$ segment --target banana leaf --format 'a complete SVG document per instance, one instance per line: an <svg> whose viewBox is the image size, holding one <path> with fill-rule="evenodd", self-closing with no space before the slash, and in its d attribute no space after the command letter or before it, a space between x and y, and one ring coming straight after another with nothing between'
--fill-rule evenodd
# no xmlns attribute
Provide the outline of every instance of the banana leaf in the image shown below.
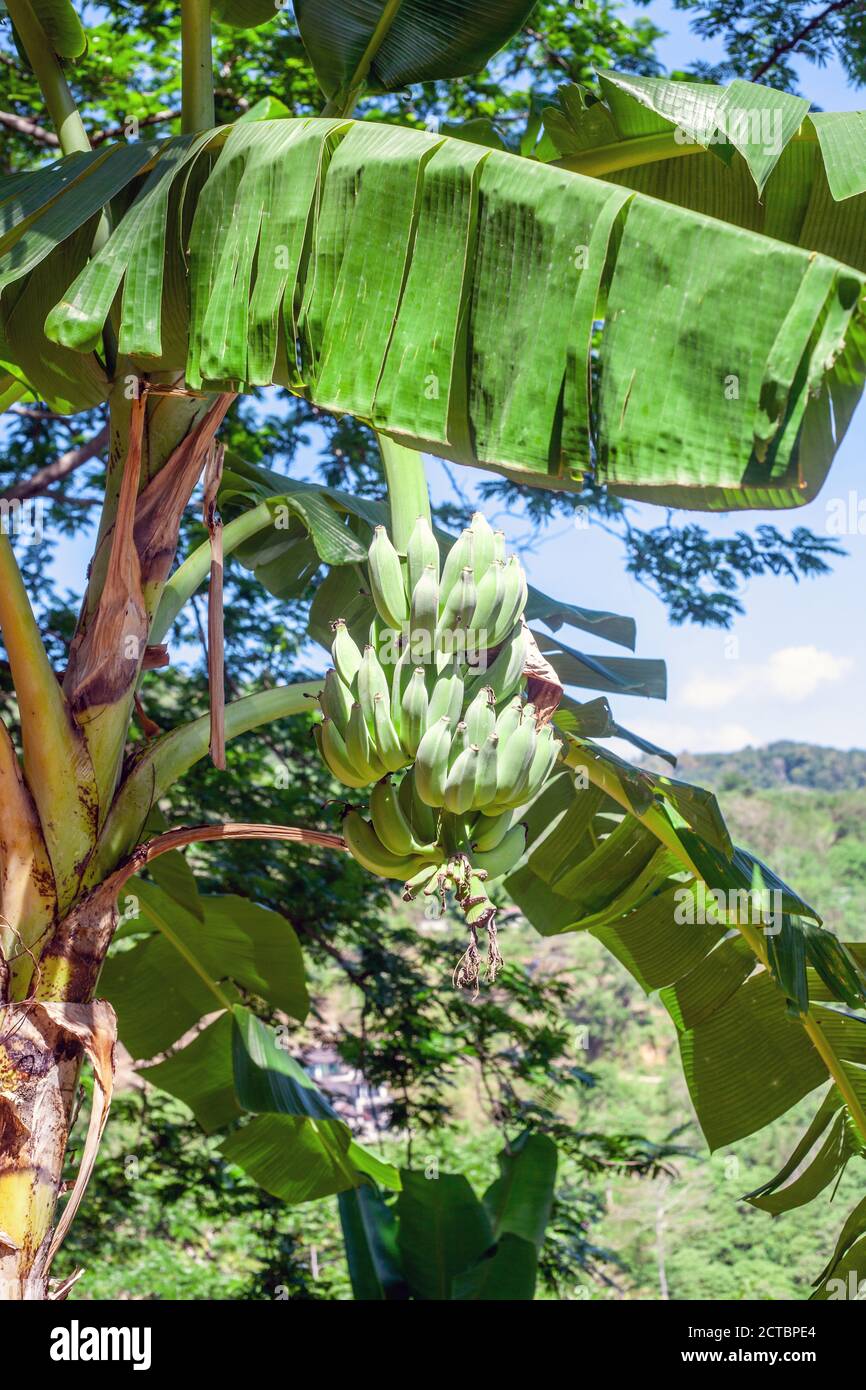
<svg viewBox="0 0 866 1390"><path fill-rule="evenodd" d="M0 288L45 278L44 262L110 195L108 173L131 184L137 196L104 247L59 295L42 334L39 317L30 323L30 360L45 362L34 384L65 410L92 404L91 392L55 389L51 365L62 351L93 353L109 316L115 321L123 371L184 371L192 389L239 389L280 382L330 411L351 413L414 448L489 468L534 486L581 488L587 476L626 494L695 507L796 506L819 490L862 390L866 352L861 259L838 238L829 257L814 227L848 225L855 197L828 203L826 217L802 220L795 239L789 225L754 228L716 217L605 180L440 135L361 122L311 118L262 121L209 133L192 147L170 140L144 163L142 146L112 149L0 184ZM724 178L729 170L715 153L672 161L694 170L704 158ZM808 190L826 177L815 139ZM0 357L16 363L20 352L5 342L0 320ZM188 263L176 228L190 223ZM781 160L765 182L786 178Z"/></svg>
<svg viewBox="0 0 866 1390"><path fill-rule="evenodd" d="M132 880L123 903L124 919L100 979L100 994L111 1001L117 1013L120 1038L134 1058L162 1057L139 1071L147 1081L187 1104L206 1134L232 1129L221 1145L223 1156L280 1199L296 1204L370 1183L398 1189L397 1171L355 1142L349 1130L288 1050L285 1038L241 1005L239 988L302 1022L309 1007L301 950L293 929L281 915L235 895L200 895L184 856L176 852L154 865L160 884L139 878Z"/></svg>
<svg viewBox="0 0 866 1390"><path fill-rule="evenodd" d="M379 0L294 0L295 14L301 37L323 90L329 97L349 87L364 58L375 44L367 83L371 90L393 90L412 83L460 76L478 71L529 17L535 0L403 0L386 6ZM221 0L225 6L244 9L265 0Z"/></svg>
<svg viewBox="0 0 866 1390"><path fill-rule="evenodd" d="M507 893L541 934L588 930L619 959L647 993L658 992L676 1028L685 1078L700 1125L711 1149L724 1147L766 1126L830 1080L813 1122L780 1172L746 1199L775 1215L805 1204L833 1184L851 1159L866 1154L866 986L863 946L843 944L821 926L813 909L766 867L732 843L715 799L709 793L629 765L566 727L567 768L552 780L528 810L526 855L505 883ZM846 1252L862 1235L864 1222L854 1214L828 1270L848 1269ZM827 1296L826 1271L816 1297Z"/></svg>

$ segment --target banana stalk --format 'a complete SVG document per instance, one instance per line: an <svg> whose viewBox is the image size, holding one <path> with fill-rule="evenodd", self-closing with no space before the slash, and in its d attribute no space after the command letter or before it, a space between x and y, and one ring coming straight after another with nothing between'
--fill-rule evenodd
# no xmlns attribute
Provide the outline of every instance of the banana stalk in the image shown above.
<svg viewBox="0 0 866 1390"><path fill-rule="evenodd" d="M0 720L0 803L4 807L0 825L0 956L9 966L6 987L10 997L23 997L32 976L32 950L49 929L56 915L57 902L53 871L36 810L5 723Z"/></svg>
<svg viewBox="0 0 866 1390"><path fill-rule="evenodd" d="M71 903L80 883L81 870L95 839L99 810L98 787L88 749L46 653L8 536L0 530L0 629L8 656L18 702L26 780L38 814L52 869L61 911Z"/></svg>

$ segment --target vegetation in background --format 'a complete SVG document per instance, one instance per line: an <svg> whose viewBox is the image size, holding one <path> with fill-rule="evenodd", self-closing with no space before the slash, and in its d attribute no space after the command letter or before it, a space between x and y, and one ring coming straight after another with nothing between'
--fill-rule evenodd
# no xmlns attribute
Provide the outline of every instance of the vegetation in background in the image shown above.
<svg viewBox="0 0 866 1390"><path fill-rule="evenodd" d="M556 1205L542 1256L541 1297L551 1299L803 1299L811 1292L816 1250L828 1248L857 1189L855 1173L847 1175L833 1197L772 1221L737 1199L771 1175L780 1152L792 1148L808 1116L808 1102L770 1129L707 1158L686 1092L668 1016L598 944L586 935L536 943L516 921L505 926L508 951L518 959L505 988L475 1011L442 985L435 963L444 933L418 938L403 921L406 910L391 902L380 912L377 936L359 930L354 948L343 927L341 964L318 950L314 932L302 927L305 951L317 960L315 979L323 992L324 1028L346 1059L392 1090L394 1127L413 1130L412 1143L418 1160L465 1173L478 1191L495 1176L496 1122L525 1123L528 1111L511 1092L516 1091L566 1130L575 1155L562 1162ZM64 1273L84 1264L89 1272L72 1297L272 1297L279 1284L294 1298L351 1298L336 1200L288 1210L219 1159L214 1141L195 1133L182 1106L152 1090L119 1096L83 1219L77 1223L61 1258ZM849 784L866 754L803 744L687 758L691 776L712 783L724 763L723 805L733 829L823 905L841 937L866 941L866 792ZM561 1035L569 1045L562 1062L576 1070L563 1107L563 1077L517 1061L513 1041L525 1027L523 1009L514 1019L513 983L526 1001L568 999ZM491 1014L505 1029L497 1046L509 1086L492 1111L479 1080L477 1027L486 1033ZM785 750L796 755L802 778L799 791L755 786ZM405 1160L406 1136L386 1142L397 1162ZM400 1044L411 1030L418 1043L409 1051ZM538 1060L545 1035L541 1030L531 1050ZM300 879L293 884L296 904L304 903ZM373 1037L357 1031L364 1012ZM227 864L217 880L233 887Z"/></svg>
<svg viewBox="0 0 866 1390"><path fill-rule="evenodd" d="M285 119L322 106L296 34L278 19L260 51L226 38L215 92L207 81L210 37L192 0L185 7L183 103L177 107L176 19L149 6L100 23L88 54L65 2L37 21L28 0L8 0L23 49L0 67L11 150L0 397L12 410L8 444L16 500L47 497L61 522L16 561L6 536L0 549L8 722L21 728L0 742L16 831L39 869L16 878L4 862L0 1004L20 1014L25 1043L47 1049L58 1118L76 1082L68 1037L85 1046L98 1078L74 1192L53 1236L47 1199L18 1191L22 1172L59 1191L65 1125L40 1128L36 1082L21 1082L13 1163L0 1174L2 1265L40 1293L96 1150L110 1093L108 1005L90 1002L121 892L131 895L100 988L118 1008L124 1041L163 1089L187 1101L206 1134L189 1163L216 1162L210 1202L162 1202L162 1233L187 1243L189 1289L214 1244L187 1224L227 1207L239 1233L256 1206L240 1171L292 1206L339 1192L353 1292L384 1297L564 1297L586 1277L608 1291L640 1288L650 1277L643 1246L626 1263L627 1217L610 1252L599 1242L616 1214L607 1183L639 1176L636 1201L655 1201L655 1278L662 1298L687 1278L666 1253L676 1185L687 1217L695 1216L676 1166L694 1164L672 1104L680 1081L649 1105L634 1104L621 1057L609 1112L591 1064L620 1007L618 987L586 997L564 983L597 935L673 1013L701 1128L718 1150L746 1136L758 1163L769 1120L806 1121L799 1101L829 1076L831 1143L814 1165L826 1186L866 1142L858 1033L865 988L859 939L831 937L807 900L732 839L711 795L610 755L598 740L617 735L658 753L615 722L606 694L664 694L660 662L585 654L558 636L563 623L632 648L630 621L529 592L538 683L600 692L589 701L566 697L555 717L566 761L525 814L526 853L509 866L503 892L548 939L539 946L514 930L514 963L483 1011L445 992L441 923L410 909L383 924L386 890L331 856L346 845L327 825L335 787L312 756L309 721L286 728L319 692L299 677L326 619L377 581L367 542L389 518L401 549L425 486L416 453L384 440L385 484L372 427L507 471L480 494L514 503L533 526L581 506L624 538L627 567L665 599L673 622L730 623L743 577L820 575L838 547L799 528L713 542L699 526L636 528L628 499L706 506L790 505L822 479L839 439L812 427L829 404L843 427L863 380L862 250L846 205L860 193L850 117L832 126L785 90L704 89L721 122L748 99L785 115L778 156L732 135L725 172L699 130L690 161L701 177L659 185L680 119L690 122L695 84L653 81L652 26L626 30L606 3L579 14L544 4L483 75L449 86L405 55L380 25L360 62L340 24L325 42L312 5L295 7L332 118L363 116L349 128ZM668 293L692 296L711 242L731 286L759 250L766 218L815 194L804 165L775 159L797 139L817 142L831 192L819 227L776 221L778 276L763 285L765 344L742 318L707 312L697 374L672 373L674 407L633 364L647 330L679 353ZM576 190L597 250L575 296L575 322L607 321L581 373L537 355L502 352L506 318L521 349L545 321L536 306L572 280L574 247L517 240L526 264L510 286L490 269L498 216L526 219L543 239L545 198L566 202ZM466 211L484 182L484 219L450 245L475 346L464 381L457 338L442 365L448 397L409 391L406 350L447 340L448 303L428 304L444 239L426 217L399 226L400 199L432 189L441 170L421 129L437 124L444 163L467 174ZM293 1059L308 1027L336 1030L346 1056L393 1087L407 1152L376 1155L357 1144ZM301 1243L267 1200L257 1260L232 1266L231 1289L310 1297ZM377 195L388 197L392 253L366 265L367 235L346 242L343 293L328 277L335 191L344 177L361 231ZM79 616L45 575L58 535L82 535L104 488L100 541ZM133 126L92 63L117 28L130 66L150 46L155 56ZM744 382L751 416L741 438L700 374L716 379L720 349L774 377ZM270 284L270 198L282 209L286 180L307 210L288 238L298 253L288 276ZM519 3L486 11L488 32L459 31L462 67L480 66L528 16ZM728 897L720 920L671 934L673 903L709 888ZM80 57L81 95L107 118L93 159L58 60ZM464 1124L469 1146L442 1144L460 1171L426 1184L418 1147L441 1139L443 1122ZM245 401L212 443L236 390L297 373L305 400ZM179 116L186 136L237 119L230 135L203 133L184 177L182 142L147 155L139 124L162 136ZM782 932L767 939L743 914L739 895L767 887L781 903ZM764 67L790 86L786 58L800 42L855 43L859 32L831 25L792 38ZM634 1032L658 1017L628 989L622 1037L667 1059L673 1048ZM17 175L58 141L76 177L39 205L55 174ZM129 1100L124 1121L172 1152L177 1111L150 1120ZM208 646L208 660L164 675L166 638ZM290 478L306 430L319 451L324 488ZM430 1282L429 1207L450 1244L442 1282ZM373 273L382 314L356 322L353 285ZM767 1210L796 1206L801 1192L763 1170ZM166 1171L131 1164L144 1214ZM151 236L164 237L169 291L145 271ZM22 51L39 73L53 132L34 88L15 88ZM860 861L850 841L834 859L841 885L857 884ZM266 824L271 838L306 850L237 850ZM467 500L458 481L440 520L463 526ZM510 1203L507 1176L532 1171L533 1196ZM589 54L624 59L587 90ZM183 507L205 469L204 528ZM219 584L224 553L241 561L231 572L225 633ZM497 1183L495 1144L478 1137L481 1116L505 1137ZM252 234L235 242L238 176ZM278 296L249 336L256 290ZM481 880L464 883L469 913L483 901ZM120 1171L108 1169L106 1200L120 1201ZM177 852L195 840L224 842L214 851ZM757 1017L765 1034L758 1068L752 1030ZM652 246L668 270L644 274ZM242 751L224 739L260 729ZM374 780L365 754L352 781ZM189 557L169 578L176 542ZM110 398L110 431L93 405ZM210 570L209 612L196 598ZM210 825L178 829L177 812ZM224 781L203 770L208 749ZM398 28L421 20L389 10ZM44 635L29 613L28 580Z"/></svg>

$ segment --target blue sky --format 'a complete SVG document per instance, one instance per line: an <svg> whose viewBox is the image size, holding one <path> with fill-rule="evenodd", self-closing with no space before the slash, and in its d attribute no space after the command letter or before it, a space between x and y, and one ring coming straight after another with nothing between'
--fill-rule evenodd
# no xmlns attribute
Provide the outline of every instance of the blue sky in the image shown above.
<svg viewBox="0 0 866 1390"><path fill-rule="evenodd" d="M866 746L864 685L863 596L866 592L866 499L862 533L843 537L849 555L835 562L832 576L798 583L777 577L750 581L742 591L746 613L729 632L671 627L663 604L624 572L622 545L596 527L578 530L560 523L551 526L524 557L530 580L547 592L582 605L630 614L638 622L638 654L667 660L670 695L665 703L618 695L612 702L622 724L675 751L724 751L785 738L821 743L841 748ZM861 405L822 494L812 505L793 512L698 518L713 534L725 536L768 520L786 530L799 523L824 534L832 506L866 498L862 477L866 434L866 405ZM625 17L648 14L671 32L658 49L665 64L676 67L700 55L715 60L719 51L689 34L687 18L664 2L649 8L625 4ZM847 87L842 72L833 65L819 71L805 64L801 70L802 90L824 109L866 109L866 93ZM61 548L57 571L63 583L78 589L84 561L81 543ZM441 498L451 487L443 466L431 460L429 471L434 498ZM525 522L496 513L496 521L516 540L526 536ZM649 506L637 509L636 520L649 526L663 522L666 513ZM472 470L457 470L467 492L485 476ZM585 640L585 648L603 654L606 645ZM564 636L583 646L582 636L566 631Z"/></svg>

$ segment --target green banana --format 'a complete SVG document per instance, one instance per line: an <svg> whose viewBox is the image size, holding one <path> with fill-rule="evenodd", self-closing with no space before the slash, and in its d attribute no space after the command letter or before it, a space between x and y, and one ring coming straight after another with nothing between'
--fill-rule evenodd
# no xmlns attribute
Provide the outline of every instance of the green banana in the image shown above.
<svg viewBox="0 0 866 1390"><path fill-rule="evenodd" d="M474 537L468 528L463 530L448 553L441 573L439 598L440 612L444 612L445 606L465 567L472 565Z"/></svg>
<svg viewBox="0 0 866 1390"><path fill-rule="evenodd" d="M361 785L367 785L382 776L385 770L378 760L360 703L354 702L346 729L345 744L350 764L364 780Z"/></svg>
<svg viewBox="0 0 866 1390"><path fill-rule="evenodd" d="M506 554L507 546L505 533L500 528L493 532L494 538L494 558L503 563L506 561Z"/></svg>
<svg viewBox="0 0 866 1390"><path fill-rule="evenodd" d="M497 716L496 725L496 732L502 742L507 741L516 731L520 724L523 710L523 703L520 697L516 696L509 703Z"/></svg>
<svg viewBox="0 0 866 1390"><path fill-rule="evenodd" d="M485 685L490 686L493 691L497 705L512 697L522 684L527 652L526 630L521 623L513 629L513 633L501 648L493 663L471 681L468 686L468 693L473 699L479 688Z"/></svg>
<svg viewBox="0 0 866 1390"><path fill-rule="evenodd" d="M401 783L398 794L402 810L415 840L423 844L436 841L438 836L438 814L420 798L416 787L414 767L407 772Z"/></svg>
<svg viewBox="0 0 866 1390"><path fill-rule="evenodd" d="M445 715L428 728L420 742L415 757L414 775L417 792L422 801L432 807L441 807L444 803L445 782L447 778L449 753L451 748L451 720Z"/></svg>
<svg viewBox="0 0 866 1390"><path fill-rule="evenodd" d="M373 827L382 843L389 852L404 856L415 854L437 854L436 842L421 843L413 833L412 828L404 813L398 790L390 778L384 778L375 784L370 796L370 808Z"/></svg>
<svg viewBox="0 0 866 1390"><path fill-rule="evenodd" d="M466 565L451 591L440 616L437 632L441 636L449 632L468 630L475 610L477 593L473 570Z"/></svg>
<svg viewBox="0 0 866 1390"><path fill-rule="evenodd" d="M498 620L503 601L505 582L505 567L499 560L494 560L478 582L475 608L470 624L472 631L478 633L484 640L486 646L492 646L491 636L493 628Z"/></svg>
<svg viewBox="0 0 866 1390"><path fill-rule="evenodd" d="M347 846L355 859L370 872L384 878L406 881L416 875L425 865L424 857L417 855L402 856L391 853L383 844L372 826L356 810L350 810L343 819L342 830Z"/></svg>
<svg viewBox="0 0 866 1390"><path fill-rule="evenodd" d="M445 714L449 717L454 725L458 722L463 708L465 687L464 682L456 667L452 666L436 678L430 695L427 720L430 726Z"/></svg>
<svg viewBox="0 0 866 1390"><path fill-rule="evenodd" d="M527 778L534 754L536 742L536 733L533 719L524 717L517 729L510 738L505 741L500 740L497 763L497 782L496 805L503 809L518 795Z"/></svg>
<svg viewBox="0 0 866 1390"><path fill-rule="evenodd" d="M455 815L464 815L472 806L474 801L479 753L478 745L470 744L459 753L448 772L444 792L444 808Z"/></svg>
<svg viewBox="0 0 866 1390"><path fill-rule="evenodd" d="M439 547L428 519L420 515L413 528L407 545L407 560L409 592L413 594L422 575L427 567L432 567L438 585L440 570L440 560Z"/></svg>
<svg viewBox="0 0 866 1390"><path fill-rule="evenodd" d="M404 883L403 896L404 901L411 902L420 891L428 892L436 887L434 881L439 871L440 866L436 863L427 863L418 872Z"/></svg>
<svg viewBox="0 0 866 1390"><path fill-rule="evenodd" d="M345 685L352 691L362 659L361 652L348 630L345 620L339 619L332 624L334 635L331 651L334 664L338 674Z"/></svg>
<svg viewBox="0 0 866 1390"><path fill-rule="evenodd" d="M435 642L439 608L439 587L436 569L431 565L426 566L412 592L410 619L410 643L413 659L416 664L432 665L435 651Z"/></svg>
<svg viewBox="0 0 866 1390"><path fill-rule="evenodd" d="M407 761L400 739L389 713L389 703L386 697L378 694L374 697L374 725L375 747L379 759L387 771L393 773L403 768Z"/></svg>
<svg viewBox="0 0 866 1390"><path fill-rule="evenodd" d="M491 634L491 645L496 646L508 636L522 613L528 596L524 572L516 556L511 555L505 565L503 579L503 593L499 609L495 617Z"/></svg>
<svg viewBox="0 0 866 1390"><path fill-rule="evenodd" d="M523 801L527 802L533 799L548 779L559 756L560 746L551 725L547 724L537 732L536 747L523 791Z"/></svg>
<svg viewBox="0 0 866 1390"><path fill-rule="evenodd" d="M492 816L481 814L476 818L472 832L472 849L476 852L484 853L494 849L498 846L511 828L514 812L509 809Z"/></svg>
<svg viewBox="0 0 866 1390"><path fill-rule="evenodd" d="M392 672L391 679L390 711L392 720L399 734L402 728L402 702L408 684L412 677L414 668L411 662L410 652L407 645L401 652Z"/></svg>
<svg viewBox="0 0 866 1390"><path fill-rule="evenodd" d="M383 620L396 630L401 630L408 617L408 604L400 557L393 545L384 526L376 526L368 555L368 564L371 590L376 607Z"/></svg>
<svg viewBox="0 0 866 1390"><path fill-rule="evenodd" d="M473 926L485 923L493 918L495 914L495 909L487 894L485 882L474 874L470 874L466 892L467 905L465 909L465 917L468 925Z"/></svg>
<svg viewBox="0 0 866 1390"><path fill-rule="evenodd" d="M468 729L465 721L461 720L457 725L452 739L451 748L449 752L448 763L449 771L459 755L469 747Z"/></svg>
<svg viewBox="0 0 866 1390"><path fill-rule="evenodd" d="M494 692L491 687L485 685L471 701L465 716L470 742L475 743L480 747L495 730L496 720Z"/></svg>
<svg viewBox="0 0 866 1390"><path fill-rule="evenodd" d="M480 511L473 514L470 527L473 535L473 566L476 583L480 582L493 561L495 553L495 543L494 532L485 516Z"/></svg>
<svg viewBox="0 0 866 1390"><path fill-rule="evenodd" d="M353 700L351 692L333 668L326 673L324 687L319 697L320 704L325 716L333 720L340 733L344 735L347 726Z"/></svg>
<svg viewBox="0 0 866 1390"><path fill-rule="evenodd" d="M550 747L548 757L548 762L544 778L545 782L551 775L563 753L563 746L562 741L558 738L553 725L550 724L546 726L550 731Z"/></svg>
<svg viewBox="0 0 866 1390"><path fill-rule="evenodd" d="M383 623L378 618L370 624L369 643L373 648L378 662L385 677L387 691L389 694L395 664L403 649L404 644L401 636L397 636L394 630Z"/></svg>
<svg viewBox="0 0 866 1390"><path fill-rule="evenodd" d="M525 852L527 836L526 824L518 823L511 828L496 847L486 852L477 852L473 854L473 866L475 870L485 872L489 880L496 879L513 871Z"/></svg>
<svg viewBox="0 0 866 1390"><path fill-rule="evenodd" d="M365 649L356 678L357 699L363 712L368 728L372 734L374 727L374 701L377 696L389 700L390 693L388 680L372 645L368 645Z"/></svg>
<svg viewBox="0 0 866 1390"><path fill-rule="evenodd" d="M411 756L415 755L422 737L428 725L428 699L424 667L415 667L402 699L400 735L401 741L407 753Z"/></svg>
<svg viewBox="0 0 866 1390"><path fill-rule="evenodd" d="M475 791L472 805L476 808L483 808L490 805L495 800L497 789L497 782L499 735L493 731L484 741L480 748L476 771Z"/></svg>
<svg viewBox="0 0 866 1390"><path fill-rule="evenodd" d="M369 784L364 775L355 768L349 755L343 738L331 719L326 718L314 727L314 734L321 756L331 772L341 783L352 788L359 788Z"/></svg>

